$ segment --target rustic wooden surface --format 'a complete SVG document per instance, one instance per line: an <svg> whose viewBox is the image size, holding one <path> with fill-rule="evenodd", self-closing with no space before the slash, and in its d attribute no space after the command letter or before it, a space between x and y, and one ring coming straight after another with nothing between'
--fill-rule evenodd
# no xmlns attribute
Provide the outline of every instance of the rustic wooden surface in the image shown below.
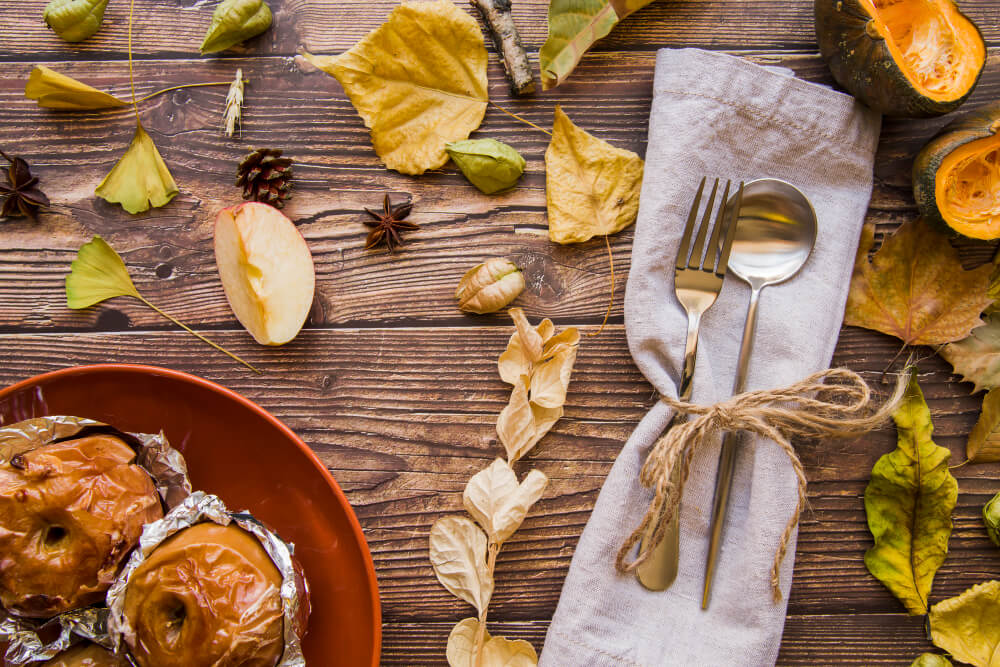
<svg viewBox="0 0 1000 667"><path fill-rule="evenodd" d="M543 153L548 138L491 108L480 133L506 140L526 155L529 171L516 191L495 197L480 196L451 166L415 179L384 170L372 152L366 131L335 80L302 64L297 52L336 53L379 24L395 3L390 0L271 0L276 22L268 33L218 57L199 58L197 50L215 0L136 0L136 80L140 93L184 83L228 80L238 65L250 80L242 140L228 140L218 132L225 87L177 91L143 104L143 120L177 180L182 193L165 208L133 217L91 195L132 136L131 110L71 114L42 111L22 96L30 67L40 61L101 88L127 95L127 2L111 2L102 31L79 46L62 43L40 21L44 0L0 0L0 149L29 159L55 205L37 224L19 220L0 222L0 385L70 365L99 362L154 363L201 375L237 390L276 414L310 443L348 493L367 535L380 579L384 624L383 663L397 665L443 664L446 633L469 609L437 585L425 556L428 527L440 515L461 511L461 489L498 451L494 423L507 395L493 365L510 331L504 317L468 317L455 310L450 291L467 267L490 256L510 256L524 267L529 287L519 301L531 315L594 329L606 306L608 273L603 242L561 248L545 240ZM615 455L654 398L628 355L622 323L623 279L619 281L610 325L603 335L583 343L563 419L529 459L553 479L541 502L500 556L490 629L541 646L573 549ZM888 428L856 442L803 444L812 510L803 518L780 665L903 665L928 648L921 618L911 618L862 565L869 542L861 499L873 462L894 445ZM545 127L559 102L579 125L620 146L644 153L655 49L666 46L696 46L739 53L759 62L786 65L808 80L831 83L816 52L811 0L660 0L629 18L590 53L564 87L524 100L511 100L495 54L490 57L491 97ZM306 236L317 262L317 299L305 332L279 350L257 347L232 317L218 280L210 241L214 212L240 199L231 183L236 161L251 146L283 147L296 161L295 197L286 210ZM120 300L80 313L65 308L62 282L78 246L97 232L120 250L145 296L264 368L263 376L252 375L132 302ZM941 599L1000 573L1000 554L987 539L978 516L983 503L1000 489L1000 467L980 464L955 469L961 492L948 559L936 579L933 598ZM908 182L912 155L947 119L885 122L876 168L876 185L869 217L883 233L916 216ZM929 349L919 349L921 381L935 416L937 439L960 459L980 402ZM384 192L413 193L415 221L423 227L395 257L363 251L362 207L378 205ZM898 349L893 339L845 327L834 360L876 381ZM969 108L1000 96L1000 10L994 0L963 0L962 7L979 25L990 46L990 63ZM516 0L515 18L533 60L544 39L546 0ZM612 240L619 277L627 274L632 232L628 229ZM985 244L963 243L961 249L969 265L986 261L994 250Z"/></svg>

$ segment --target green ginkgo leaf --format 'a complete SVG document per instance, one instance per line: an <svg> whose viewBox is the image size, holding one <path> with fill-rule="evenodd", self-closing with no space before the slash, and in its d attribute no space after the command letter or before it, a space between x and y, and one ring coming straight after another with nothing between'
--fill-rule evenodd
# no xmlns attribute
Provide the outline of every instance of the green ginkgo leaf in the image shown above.
<svg viewBox="0 0 1000 667"><path fill-rule="evenodd" d="M869 571L897 597L911 614L927 614L928 598L936 572L945 559L952 526L951 515L957 500L957 482L948 470L949 450L931 441L933 429L930 412L917 382L915 372L911 372L905 399L893 415L898 431L897 448L879 459L873 468L871 480L865 491L866 518L876 544L865 553L865 563Z"/></svg>
<svg viewBox="0 0 1000 667"><path fill-rule="evenodd" d="M135 134L127 151L95 190L96 195L112 203L120 203L125 210L133 214L146 211L151 207L159 207L168 203L179 191L175 182L152 140L138 121Z"/></svg>
<svg viewBox="0 0 1000 667"><path fill-rule="evenodd" d="M108 0L51 0L46 7L43 14L43 19L52 30L63 39L70 42L77 42L85 40L97 32L101 25Z"/></svg>
<svg viewBox="0 0 1000 667"><path fill-rule="evenodd" d="M64 110L90 110L130 106L127 102L63 74L38 64L32 71L25 87L25 96L29 99L35 100L40 107Z"/></svg>
<svg viewBox="0 0 1000 667"><path fill-rule="evenodd" d="M72 262L70 271L65 280L67 306L72 309L83 309L112 298L125 296L137 299L165 318L174 323L209 345L256 372L260 372L253 366L239 357L194 331L144 298L137 290L131 278L125 263L117 252L99 236L94 236L90 242L86 243L79 249L77 259Z"/></svg>
<svg viewBox="0 0 1000 667"><path fill-rule="evenodd" d="M224 0L215 8L210 25L200 48L202 54L219 52L266 31L272 23L272 13L267 3L262 0Z"/></svg>

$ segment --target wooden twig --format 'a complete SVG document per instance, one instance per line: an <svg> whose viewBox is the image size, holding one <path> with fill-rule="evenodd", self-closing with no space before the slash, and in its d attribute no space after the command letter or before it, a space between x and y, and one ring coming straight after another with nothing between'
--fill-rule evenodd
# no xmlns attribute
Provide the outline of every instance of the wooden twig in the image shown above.
<svg viewBox="0 0 1000 667"><path fill-rule="evenodd" d="M535 84L527 56L512 18L510 0L470 0L482 16L499 54L509 81L512 93L517 96L533 93L535 89Z"/></svg>

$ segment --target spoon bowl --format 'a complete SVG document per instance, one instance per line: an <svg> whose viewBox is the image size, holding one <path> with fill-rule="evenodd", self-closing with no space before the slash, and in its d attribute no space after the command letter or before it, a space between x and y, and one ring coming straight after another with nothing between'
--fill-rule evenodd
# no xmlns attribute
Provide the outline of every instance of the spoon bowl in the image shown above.
<svg viewBox="0 0 1000 667"><path fill-rule="evenodd" d="M809 257L817 235L817 220L813 207L803 193L791 184L777 179L759 179L746 184L737 222L736 234L728 264L730 271L753 287L761 287L782 282L796 274ZM732 198L729 206L736 205Z"/></svg>

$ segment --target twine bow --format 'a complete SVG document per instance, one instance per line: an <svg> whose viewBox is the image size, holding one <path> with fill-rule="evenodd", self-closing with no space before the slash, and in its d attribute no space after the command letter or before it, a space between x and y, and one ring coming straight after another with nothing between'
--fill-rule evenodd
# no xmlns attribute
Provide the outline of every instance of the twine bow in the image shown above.
<svg viewBox="0 0 1000 667"><path fill-rule="evenodd" d="M695 415L693 419L674 425L654 444L641 471L640 480L643 485L654 490L654 496L641 523L624 542L617 555L616 566L620 573L632 572L645 561L663 538L666 526L678 509L691 461L696 451L713 441L713 436L726 431L746 431L776 442L788 456L798 481L798 501L794 512L786 525L775 554L771 574L771 584L775 602L781 599L779 569L799 517L807 502L805 472L791 441L795 438L843 438L856 437L870 431L885 422L898 407L906 388L905 376L899 380L891 397L878 409L873 409L872 390L858 374L846 369L830 369L812 375L788 387L772 390L747 392L711 406L700 406L661 395L661 400L681 414ZM653 530L634 560L627 560L630 553L651 526ZM681 473L675 481L672 472L679 464Z"/></svg>

